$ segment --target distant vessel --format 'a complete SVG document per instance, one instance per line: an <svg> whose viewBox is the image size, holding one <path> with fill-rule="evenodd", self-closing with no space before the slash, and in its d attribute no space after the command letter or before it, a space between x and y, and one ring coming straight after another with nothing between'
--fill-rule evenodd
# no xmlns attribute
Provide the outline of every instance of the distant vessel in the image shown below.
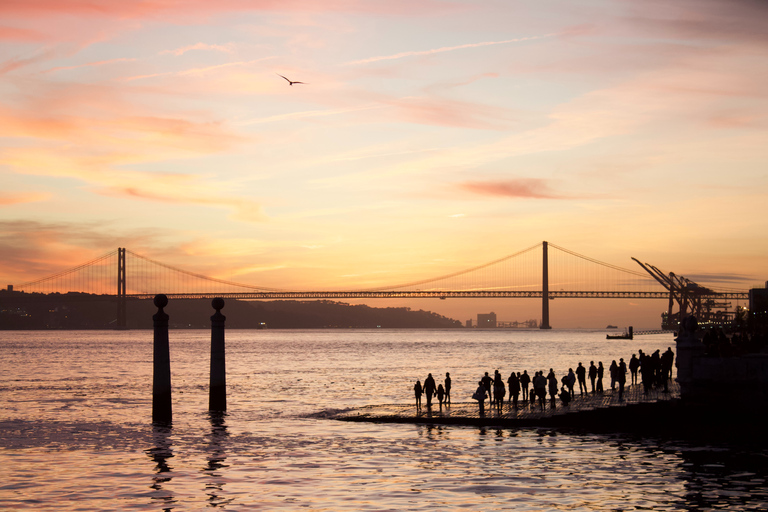
<svg viewBox="0 0 768 512"><path fill-rule="evenodd" d="M607 325L606 329L617 329L618 327L614 325L608 324L610 325Z"/></svg>
<svg viewBox="0 0 768 512"><path fill-rule="evenodd" d="M621 334L611 335L610 334L606 335L606 339L633 339L633 327L629 326L628 330Z"/></svg>

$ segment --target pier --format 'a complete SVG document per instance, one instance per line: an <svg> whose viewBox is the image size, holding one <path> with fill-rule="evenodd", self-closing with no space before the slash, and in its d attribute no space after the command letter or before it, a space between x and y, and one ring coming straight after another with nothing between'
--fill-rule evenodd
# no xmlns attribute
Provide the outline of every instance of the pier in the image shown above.
<svg viewBox="0 0 768 512"><path fill-rule="evenodd" d="M336 412L323 416L333 420L361 422L415 423L505 427L510 428L545 427L586 428L645 427L656 422L666 424L670 413L679 404L680 390L678 383L671 379L667 392L654 388L645 395L642 383L625 387L622 401L618 400L618 388L614 392L609 388L601 393L579 395L577 390L573 399L566 407L558 397L554 402L548 397L543 410L538 403L533 407L529 401L519 401L517 410L506 399L500 412L486 401L484 416L480 415L477 401L463 402L454 402L450 405L441 406L435 402L430 409L424 405L417 409L414 403L373 405Z"/></svg>

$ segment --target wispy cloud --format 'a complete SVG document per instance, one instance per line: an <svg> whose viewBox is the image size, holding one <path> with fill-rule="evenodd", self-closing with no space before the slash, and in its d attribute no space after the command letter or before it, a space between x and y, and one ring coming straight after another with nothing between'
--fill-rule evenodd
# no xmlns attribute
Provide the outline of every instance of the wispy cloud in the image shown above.
<svg viewBox="0 0 768 512"><path fill-rule="evenodd" d="M195 44L186 46L172 50L167 50L160 52L161 55L170 54L177 56L181 56L190 51L197 50L202 50L215 51L227 53L234 53L234 46L231 42L225 45L212 44L208 44L200 42Z"/></svg>
<svg viewBox="0 0 768 512"><path fill-rule="evenodd" d="M106 65L119 63L124 62L132 62L138 60L134 58L117 58L107 60L92 62L78 65L68 66L63 66L55 67L42 72L45 73L50 73L58 71L78 69L88 67L96 67Z"/></svg>
<svg viewBox="0 0 768 512"><path fill-rule="evenodd" d="M248 61L238 61L198 68L194 68L178 71L174 71L133 76L120 78L119 81L131 81L166 76L187 76L202 75L210 72L233 67L239 67L251 65L256 63L275 58L274 56L270 56Z"/></svg>
<svg viewBox="0 0 768 512"><path fill-rule="evenodd" d="M330 116L369 110L376 109L387 108L383 105L364 105L362 106L336 109L316 110L295 112L291 113L252 119L243 121L237 124L241 126L274 122L279 121L292 120L308 118Z"/></svg>
<svg viewBox="0 0 768 512"><path fill-rule="evenodd" d="M374 57L348 62L345 65L352 65L367 64L380 61L388 60L392 60L410 57L429 55L453 51L457 50L515 43L520 42L542 39L554 36L556 34L545 34L547 35L534 36L497 41L490 41L453 46L417 51L411 51L403 52L391 55Z"/></svg>

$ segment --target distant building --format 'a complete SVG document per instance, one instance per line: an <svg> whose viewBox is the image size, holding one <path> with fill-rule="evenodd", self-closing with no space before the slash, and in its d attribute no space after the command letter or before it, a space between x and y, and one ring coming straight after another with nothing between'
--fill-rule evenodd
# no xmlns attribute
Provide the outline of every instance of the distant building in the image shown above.
<svg viewBox="0 0 768 512"><path fill-rule="evenodd" d="M477 314L477 326L480 328L496 328L497 324L496 313L492 312L488 314Z"/></svg>
<svg viewBox="0 0 768 512"><path fill-rule="evenodd" d="M468 319L467 321L466 319L465 326L468 328L472 328L473 326L473 321L472 319Z"/></svg>

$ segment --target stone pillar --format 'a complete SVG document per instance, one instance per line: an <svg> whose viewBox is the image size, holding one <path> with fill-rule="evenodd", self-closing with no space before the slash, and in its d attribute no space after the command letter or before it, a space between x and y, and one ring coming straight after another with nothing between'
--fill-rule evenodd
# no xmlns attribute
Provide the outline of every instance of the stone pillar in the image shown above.
<svg viewBox="0 0 768 512"><path fill-rule="evenodd" d="M171 423L172 419L171 380L169 345L168 324L169 316L162 310L168 303L167 295L159 294L154 297L154 305L158 308L158 312L153 316L154 326L153 382L153 394L152 417L153 423Z"/></svg>
<svg viewBox="0 0 768 512"><path fill-rule="evenodd" d="M227 407L226 400L226 375L225 352L225 322L226 318L220 311L225 305L223 298L215 298L212 302L212 307L216 310L215 314L211 316L211 351L210 374L209 411L226 411Z"/></svg>

